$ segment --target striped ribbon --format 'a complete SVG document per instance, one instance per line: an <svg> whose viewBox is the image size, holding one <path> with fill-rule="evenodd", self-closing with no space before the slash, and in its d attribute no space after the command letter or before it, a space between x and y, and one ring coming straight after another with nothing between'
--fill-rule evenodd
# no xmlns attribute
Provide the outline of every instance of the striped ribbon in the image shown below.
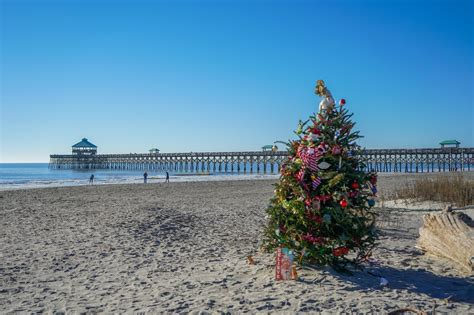
<svg viewBox="0 0 474 315"><path fill-rule="evenodd" d="M311 149L302 150L300 153L300 157L305 165L313 172L317 172L319 170L318 166L318 162L321 157L323 154L321 151L310 148Z"/></svg>
<svg viewBox="0 0 474 315"><path fill-rule="evenodd" d="M300 169L297 174L296 177L297 181L301 182L303 180L305 172L304 169Z"/></svg>
<svg viewBox="0 0 474 315"><path fill-rule="evenodd" d="M315 189L321 184L321 180L318 176L318 178L315 178L312 182L312 188Z"/></svg>

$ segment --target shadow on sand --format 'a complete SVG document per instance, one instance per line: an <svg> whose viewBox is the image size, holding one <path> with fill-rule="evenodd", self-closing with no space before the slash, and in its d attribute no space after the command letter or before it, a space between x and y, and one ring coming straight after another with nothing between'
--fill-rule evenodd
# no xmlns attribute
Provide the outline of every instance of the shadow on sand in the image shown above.
<svg viewBox="0 0 474 315"><path fill-rule="evenodd" d="M391 289L406 290L416 293L425 294L433 298L440 299L450 298L450 300L458 302L474 303L474 276L458 277L437 275L424 269L398 269L386 266L368 267L363 271L357 271L352 275L341 274L334 271L330 273L342 280L353 283L356 287L349 290L368 289L383 289L380 285L380 277L383 277L389 281L388 287Z"/></svg>

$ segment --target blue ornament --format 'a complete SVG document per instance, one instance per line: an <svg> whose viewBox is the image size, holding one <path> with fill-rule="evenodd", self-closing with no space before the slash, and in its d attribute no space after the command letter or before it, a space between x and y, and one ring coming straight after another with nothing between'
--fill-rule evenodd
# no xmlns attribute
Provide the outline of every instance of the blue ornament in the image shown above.
<svg viewBox="0 0 474 315"><path fill-rule="evenodd" d="M371 199L370 199L367 201L369 206L372 207L375 205L375 200Z"/></svg>
<svg viewBox="0 0 474 315"><path fill-rule="evenodd" d="M377 189L376 186L372 186L371 191L372 189L373 194L376 194L377 193Z"/></svg>

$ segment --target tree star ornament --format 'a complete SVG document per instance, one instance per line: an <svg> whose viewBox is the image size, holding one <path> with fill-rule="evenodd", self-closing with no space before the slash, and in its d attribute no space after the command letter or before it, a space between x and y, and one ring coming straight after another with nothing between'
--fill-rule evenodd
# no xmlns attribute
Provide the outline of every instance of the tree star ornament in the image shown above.
<svg viewBox="0 0 474 315"><path fill-rule="evenodd" d="M333 108L335 104L334 98L332 96L331 92L327 89L323 80L318 80L315 89L315 93L319 96L323 97L319 105L319 112L321 113L325 113L332 112Z"/></svg>

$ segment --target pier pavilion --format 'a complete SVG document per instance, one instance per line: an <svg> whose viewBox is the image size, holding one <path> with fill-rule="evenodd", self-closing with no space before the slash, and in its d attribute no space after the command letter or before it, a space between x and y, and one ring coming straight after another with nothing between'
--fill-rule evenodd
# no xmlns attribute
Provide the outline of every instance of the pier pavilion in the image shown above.
<svg viewBox="0 0 474 315"><path fill-rule="evenodd" d="M97 153L97 146L89 142L87 138L83 138L80 142L77 143L72 146L72 154L75 155L96 155Z"/></svg>
<svg viewBox="0 0 474 315"><path fill-rule="evenodd" d="M275 145L265 145L262 147L262 151L265 152L272 151L274 152L278 151L278 147Z"/></svg>
<svg viewBox="0 0 474 315"><path fill-rule="evenodd" d="M450 147L454 147L459 148L460 144L461 143L456 140L447 140L440 142L441 148Z"/></svg>

